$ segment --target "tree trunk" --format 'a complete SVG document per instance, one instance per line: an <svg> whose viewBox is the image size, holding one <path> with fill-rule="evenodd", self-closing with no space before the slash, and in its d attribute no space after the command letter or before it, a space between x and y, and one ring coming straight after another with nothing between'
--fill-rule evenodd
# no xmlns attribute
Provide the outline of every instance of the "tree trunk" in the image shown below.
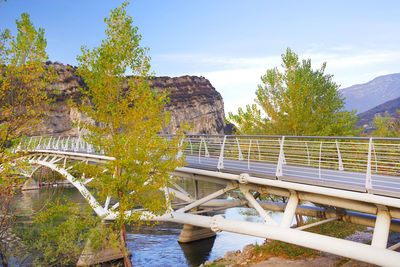
<svg viewBox="0 0 400 267"><path fill-rule="evenodd" d="M124 266L127 267L133 267L131 262L128 256L128 253L126 253L126 229L124 224L121 225L120 234L120 246L122 253L123 251L124 259Z"/></svg>
<svg viewBox="0 0 400 267"><path fill-rule="evenodd" d="M0 256L1 262L3 267L8 267L8 263L7 258L2 252L0 252Z"/></svg>

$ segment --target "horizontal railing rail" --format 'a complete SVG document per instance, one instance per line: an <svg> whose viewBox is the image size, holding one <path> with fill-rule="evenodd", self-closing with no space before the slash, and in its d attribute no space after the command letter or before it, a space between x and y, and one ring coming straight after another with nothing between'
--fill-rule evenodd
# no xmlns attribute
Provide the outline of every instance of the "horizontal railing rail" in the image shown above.
<svg viewBox="0 0 400 267"><path fill-rule="evenodd" d="M359 191L366 191L372 193L400 196L400 138L364 137L305 136L283 136L273 135L269 136L255 135L186 135L183 140L184 146L183 153L189 166L198 168L213 169L223 172L245 172L273 179L286 180L336 187ZM69 151L93 154L105 154L100 149L86 142L84 138L79 136L51 137L36 136L23 139L17 148L24 150L48 150ZM168 138L172 135L164 135Z"/></svg>

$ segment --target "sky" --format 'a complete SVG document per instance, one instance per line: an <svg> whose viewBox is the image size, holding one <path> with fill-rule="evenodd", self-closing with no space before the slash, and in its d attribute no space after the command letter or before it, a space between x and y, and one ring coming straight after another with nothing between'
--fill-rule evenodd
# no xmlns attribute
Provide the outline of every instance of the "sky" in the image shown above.
<svg viewBox="0 0 400 267"><path fill-rule="evenodd" d="M237 112L237 108L253 103L257 87L261 82L260 78L269 69L280 66L282 53L289 47L302 58L310 58L314 68L319 68L323 62L327 63L326 73L333 74L333 80L343 88L353 85L367 82L380 75L400 72L400 1L337 0L333 1L245 0L137 0L131 2L128 11L142 36L142 45L150 49L152 69L156 76L169 76L196 75L206 77L222 96L225 104L225 112ZM110 10L120 5L124 1L114 0L8 0L0 5L0 30L7 28L16 33L15 20L20 18L20 13L27 12L35 26L44 28L47 41L47 50L50 60L72 65L76 65L76 58L79 54L82 45L92 48L98 46L104 37L104 18L109 15Z"/></svg>

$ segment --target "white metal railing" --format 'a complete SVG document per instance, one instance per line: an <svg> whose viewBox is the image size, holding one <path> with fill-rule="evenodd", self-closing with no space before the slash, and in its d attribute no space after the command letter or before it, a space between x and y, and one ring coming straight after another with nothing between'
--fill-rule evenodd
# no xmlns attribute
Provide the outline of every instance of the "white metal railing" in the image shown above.
<svg viewBox="0 0 400 267"><path fill-rule="evenodd" d="M183 152L189 166L200 168L214 169L219 171L244 172L285 180L297 180L301 182L324 184L331 186L337 186L360 190L389 192L400 195L400 138L339 137L281 136L187 135L183 141L185 144ZM89 144L81 137L76 136L56 137L38 137L24 138L19 145L20 150L48 150L69 151L93 154L103 154L101 150Z"/></svg>
<svg viewBox="0 0 400 267"><path fill-rule="evenodd" d="M61 136L56 137L48 136L50 137L36 136L32 136L34 137L23 138L19 144L17 149L24 150L32 151L47 150L66 151L75 152L80 152L92 154L103 154L100 149L95 147L87 142L80 136L65 136L61 137Z"/></svg>
<svg viewBox="0 0 400 267"><path fill-rule="evenodd" d="M294 180L307 183L317 183L335 187L336 186L363 191L388 192L400 196L400 138L339 137L284 136L233 136L207 135L187 135L186 140L186 145L184 153L187 157L188 163L201 167L216 169L220 171L232 171L245 172L272 177L284 180Z"/></svg>

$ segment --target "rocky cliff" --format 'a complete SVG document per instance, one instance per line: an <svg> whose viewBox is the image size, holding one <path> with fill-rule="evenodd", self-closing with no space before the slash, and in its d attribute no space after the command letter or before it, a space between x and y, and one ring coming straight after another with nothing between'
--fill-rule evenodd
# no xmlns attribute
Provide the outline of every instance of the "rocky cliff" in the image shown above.
<svg viewBox="0 0 400 267"><path fill-rule="evenodd" d="M186 122L193 127L188 133L197 134L223 134L227 129L224 119L224 106L222 97L215 89L208 80L203 77L191 76L184 76L175 78L165 77L156 77L151 80L151 86L161 90L170 90L170 102L165 106L165 110L171 113L171 122L163 133L175 133L181 123ZM75 67L58 63L48 63L54 67L58 74L58 79L52 86L54 90L54 106L51 111L50 117L45 126L34 134L68 135L73 134L77 134L77 129L72 126L72 122L84 119L83 115L76 110L71 108L68 104L69 99L79 100L82 96L79 90L79 86L85 86L83 80L75 74Z"/></svg>

